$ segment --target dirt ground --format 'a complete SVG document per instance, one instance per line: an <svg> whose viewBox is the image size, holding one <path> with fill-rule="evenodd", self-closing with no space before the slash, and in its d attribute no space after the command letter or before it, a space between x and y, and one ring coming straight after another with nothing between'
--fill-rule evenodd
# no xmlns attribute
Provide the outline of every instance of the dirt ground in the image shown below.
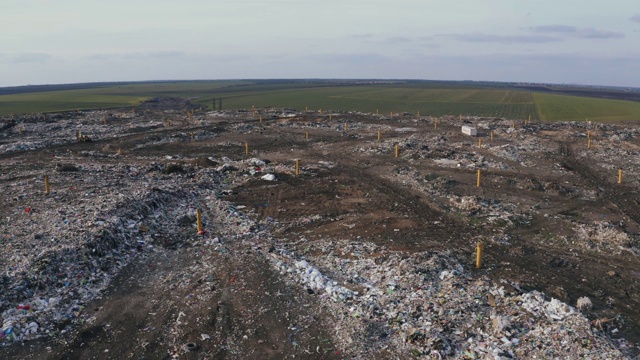
<svg viewBox="0 0 640 360"><path fill-rule="evenodd" d="M585 152L585 127L570 125L554 126L497 120L469 119L470 125L489 124L489 128L478 128L483 144L461 133L459 118L441 119L436 129L433 118L405 116L387 117L357 114L336 114L329 120L326 114L308 113L296 117L258 120L252 116L206 118L206 124L174 120L174 126L132 127L119 137L93 138L91 142L71 142L0 155L2 161L19 158L22 165L33 169L54 167L56 153L80 165L81 152L111 153L124 148L125 155L116 159L95 157L89 161L137 166L154 161L164 162L167 155L186 167L196 158L260 159L292 169L299 158L302 173L297 177L292 171L276 173L277 181L263 181L260 173L240 176L220 197L269 231L277 245L300 250L320 239L367 241L391 250L409 253L425 251L449 251L476 276L499 284L502 278L518 284L523 291L538 290L573 306L579 297L589 296L594 308L586 314L592 320L611 318L608 336L640 343L640 269L638 265L640 211L637 181L629 175L618 185L616 169L630 167L626 153L606 153L614 146L604 140L616 131L593 126L594 150L612 163L605 169ZM316 293L289 284L264 259L271 246L227 242L228 253L193 242L188 243L141 254L120 270L108 287L82 309L85 323L59 323L57 327L65 333L0 348L0 357L10 359L170 359L174 353L185 359L280 359L287 358L326 359L350 357L349 350L336 345L330 317ZM576 227L606 221L626 236L623 244L579 244ZM205 261L214 270L185 288L178 285L179 279L197 273ZM640 139L632 137L616 143L620 151L635 154L640 147ZM499 151L521 145L527 140L540 149L518 148L520 158L505 156ZM474 269L476 243L484 242L483 268ZM7 185L21 175L5 162L4 169L15 174L2 180ZM179 135L180 140L155 144L156 140ZM477 187L477 169L482 169L481 186ZM200 241L219 235L212 229ZM208 135L190 140L189 132ZM442 159L453 159L460 164L435 162ZM394 157L394 144L399 144L399 157ZM145 116L163 117L148 110Z"/></svg>

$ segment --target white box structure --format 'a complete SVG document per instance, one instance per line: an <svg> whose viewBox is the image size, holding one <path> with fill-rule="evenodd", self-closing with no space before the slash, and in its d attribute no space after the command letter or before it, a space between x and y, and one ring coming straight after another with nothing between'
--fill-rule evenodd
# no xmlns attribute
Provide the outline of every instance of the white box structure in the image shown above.
<svg viewBox="0 0 640 360"><path fill-rule="evenodd" d="M477 129L473 127L467 126L462 126L462 133L471 136L476 136L477 134Z"/></svg>

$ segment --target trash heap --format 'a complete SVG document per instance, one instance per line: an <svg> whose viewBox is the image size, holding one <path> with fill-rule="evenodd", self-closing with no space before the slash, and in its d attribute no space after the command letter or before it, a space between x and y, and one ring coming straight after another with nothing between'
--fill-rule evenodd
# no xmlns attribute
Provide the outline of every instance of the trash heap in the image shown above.
<svg viewBox="0 0 640 360"><path fill-rule="evenodd" d="M400 357L423 356L476 359L485 358L595 358L622 359L626 357L616 348L625 344L615 344L592 327L588 319L574 308L555 299L549 299L539 291L523 292L515 283L493 284L486 278L476 279L448 253L406 253L390 251L366 242L319 241L304 246L311 247L316 256L296 257L295 252L286 250L271 253L272 265L292 281L323 298L334 316L336 339L344 349L348 349L359 358L371 358L382 352Z"/></svg>
<svg viewBox="0 0 640 360"><path fill-rule="evenodd" d="M0 308L2 324L0 331L0 345L67 332L66 327L58 324L69 323L78 317L88 302L98 296L117 272L135 258L154 251L156 247L176 248L188 238L183 228L192 227L195 222L194 200L197 193L186 188L180 174L166 175L165 170L170 166L155 163L144 166L81 164L77 172L55 174L55 185L59 187L47 196L31 188L23 188L15 193L15 201L20 204L14 208L10 220L11 227L7 227L1 238L6 245L0 256L3 271L0 278ZM219 183L218 173L203 170L199 176L211 184ZM93 186L99 179L105 179L99 188ZM61 182L72 185L60 187Z"/></svg>

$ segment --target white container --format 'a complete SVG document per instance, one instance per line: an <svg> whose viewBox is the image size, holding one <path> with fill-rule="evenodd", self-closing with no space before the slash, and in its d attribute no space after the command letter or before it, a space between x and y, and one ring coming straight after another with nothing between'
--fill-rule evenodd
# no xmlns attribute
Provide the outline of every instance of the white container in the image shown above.
<svg viewBox="0 0 640 360"><path fill-rule="evenodd" d="M471 136L476 136L477 134L477 129L473 127L467 126L462 126L462 130L461 128L462 133Z"/></svg>

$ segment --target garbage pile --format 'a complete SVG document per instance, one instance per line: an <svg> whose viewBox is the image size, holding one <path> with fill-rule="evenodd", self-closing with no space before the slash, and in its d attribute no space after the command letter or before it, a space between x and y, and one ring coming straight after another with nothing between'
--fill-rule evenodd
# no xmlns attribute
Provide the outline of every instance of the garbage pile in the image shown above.
<svg viewBox="0 0 640 360"><path fill-rule="evenodd" d="M516 283L493 284L486 278L476 279L448 253L405 253L387 250L366 242L325 241L309 244L318 255L297 258L294 252L287 250L271 253L272 265L288 278L322 297L334 316L336 337L342 347L351 350L361 358L373 357L382 350L399 357L422 356L464 358L598 358L621 359L626 357L616 348L621 346L601 335L581 313L574 308L555 299L549 299L540 292L523 292Z"/></svg>
<svg viewBox="0 0 640 360"><path fill-rule="evenodd" d="M53 191L47 196L32 188L15 189L14 201L20 204L14 208L9 219L11 226L3 224L2 242L6 245L0 256L2 271L0 285L0 308L2 323L0 331L0 344L22 341L67 332L65 327L60 328L58 324L78 318L87 303L96 297L116 273L132 260L153 251L158 247L175 249L188 239L184 227L191 228L195 221L195 194L182 184L182 175L178 172L167 174L166 169L171 166L155 163L137 167L125 165L97 165L78 164L78 171L57 174L53 177ZM203 170L200 176L212 184L220 183L217 173ZM97 189L92 185L97 182L103 182ZM64 182L71 185L60 188Z"/></svg>

